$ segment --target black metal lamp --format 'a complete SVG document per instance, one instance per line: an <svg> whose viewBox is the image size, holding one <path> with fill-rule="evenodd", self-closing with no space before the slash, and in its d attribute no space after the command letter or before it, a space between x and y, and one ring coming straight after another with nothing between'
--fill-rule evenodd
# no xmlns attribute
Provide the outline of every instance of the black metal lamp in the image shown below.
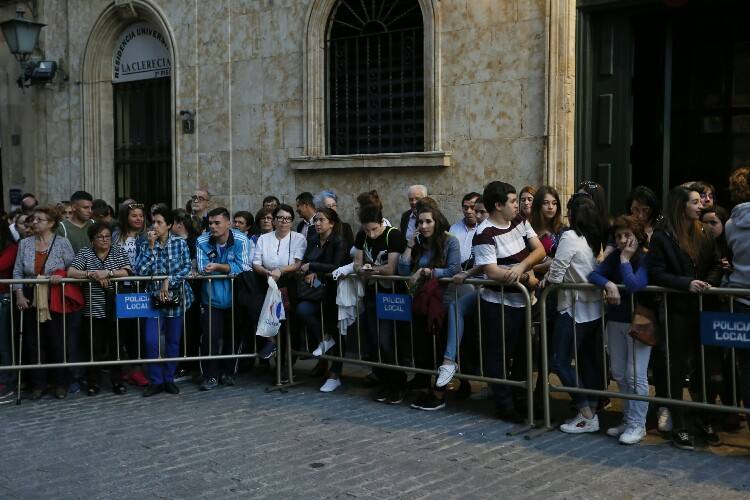
<svg viewBox="0 0 750 500"><path fill-rule="evenodd" d="M0 27L10 50L21 66L21 74L17 81L20 87L30 86L35 83L48 82L53 78L57 68L56 61L29 61L30 57L36 47L40 31L46 24L37 22L24 18L24 12L20 10L16 12L17 17L0 23Z"/></svg>

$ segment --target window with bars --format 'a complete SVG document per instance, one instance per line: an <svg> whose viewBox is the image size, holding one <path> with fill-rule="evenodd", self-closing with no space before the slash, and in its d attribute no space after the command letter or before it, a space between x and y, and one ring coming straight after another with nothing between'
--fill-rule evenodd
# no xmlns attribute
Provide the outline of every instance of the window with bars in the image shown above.
<svg viewBox="0 0 750 500"><path fill-rule="evenodd" d="M418 0L339 0L334 6L329 21L326 44L327 84L327 152L334 155L415 152L424 151L424 104L423 19Z"/></svg>

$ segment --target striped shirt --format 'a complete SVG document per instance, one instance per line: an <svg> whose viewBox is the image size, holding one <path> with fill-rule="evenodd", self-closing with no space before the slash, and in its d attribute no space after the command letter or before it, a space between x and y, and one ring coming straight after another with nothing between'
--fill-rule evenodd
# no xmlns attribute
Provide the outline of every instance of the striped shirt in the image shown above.
<svg viewBox="0 0 750 500"><path fill-rule="evenodd" d="M82 247L75 257L70 267L82 271L93 271L108 270L115 271L123 269L131 270L130 262L126 253L120 246L113 245L104 260L100 259L91 247ZM104 291L96 281L90 284L86 283L82 284L86 305L83 311L84 317L103 318L106 316L106 301ZM110 284L109 290L114 290L114 285Z"/></svg>
<svg viewBox="0 0 750 500"><path fill-rule="evenodd" d="M528 240L537 236L529 222L518 216L505 227L500 227L488 218L473 239L473 251L475 258L475 265L497 264L501 268L510 268L526 259L529 255ZM481 292L481 297L488 302L501 303L513 307L525 307L525 301L522 294L513 292L514 288L509 288L503 293L499 290L484 288Z"/></svg>

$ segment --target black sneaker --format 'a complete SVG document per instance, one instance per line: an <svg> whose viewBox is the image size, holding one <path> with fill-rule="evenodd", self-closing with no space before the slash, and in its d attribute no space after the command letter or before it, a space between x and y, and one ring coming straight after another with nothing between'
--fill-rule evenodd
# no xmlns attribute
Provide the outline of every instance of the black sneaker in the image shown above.
<svg viewBox="0 0 750 500"><path fill-rule="evenodd" d="M381 387L377 392L373 399L374 401L382 403L386 402L390 394L390 388L385 387Z"/></svg>
<svg viewBox="0 0 750 500"><path fill-rule="evenodd" d="M437 398L433 393L429 393L423 398L412 404L411 407L417 409L427 411L433 411L441 409L445 407L445 400Z"/></svg>
<svg viewBox="0 0 750 500"><path fill-rule="evenodd" d="M455 396L457 400L465 400L470 397L472 392L472 388L470 383L470 381L461 379L459 387L455 392Z"/></svg>
<svg viewBox="0 0 750 500"><path fill-rule="evenodd" d="M258 353L258 356L262 359L269 359L275 355L277 351L277 347L275 343L268 340L265 345L261 349Z"/></svg>
<svg viewBox="0 0 750 500"><path fill-rule="evenodd" d="M673 431L672 436L672 441L674 446L680 449L687 450L694 450L694 445L693 438L685 429L680 431Z"/></svg>
<svg viewBox="0 0 750 500"><path fill-rule="evenodd" d="M404 399L406 391L400 388L395 388L390 390L386 399L384 403L392 405L400 404Z"/></svg>
<svg viewBox="0 0 750 500"><path fill-rule="evenodd" d="M211 378L206 378L201 385L199 389L202 391L209 391L214 389L218 387L218 382L216 378L210 377Z"/></svg>
<svg viewBox="0 0 750 500"><path fill-rule="evenodd" d="M233 386L235 385L234 378L230 375L224 374L220 376L220 380L219 380L221 385L229 386Z"/></svg>
<svg viewBox="0 0 750 500"><path fill-rule="evenodd" d="M176 395L180 393L179 387L173 382L165 382L163 386L164 387L164 391L170 394Z"/></svg>
<svg viewBox="0 0 750 500"><path fill-rule="evenodd" d="M717 446L721 444L721 439L715 430L711 423L704 423L699 417L696 421L696 425L699 430L703 435L705 439L710 446Z"/></svg>

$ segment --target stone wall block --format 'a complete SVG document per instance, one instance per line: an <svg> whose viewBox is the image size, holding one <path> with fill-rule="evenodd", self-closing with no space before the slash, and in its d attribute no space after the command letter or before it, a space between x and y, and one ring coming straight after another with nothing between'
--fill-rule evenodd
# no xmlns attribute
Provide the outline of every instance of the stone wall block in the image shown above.
<svg viewBox="0 0 750 500"><path fill-rule="evenodd" d="M473 26L490 26L506 22L515 22L518 17L517 1L524 2L529 0L467 0L467 14L468 22Z"/></svg>
<svg viewBox="0 0 750 500"><path fill-rule="evenodd" d="M228 64L220 64L222 63L199 66L197 75L199 92L198 99L198 108L224 107L228 107L229 73L229 68Z"/></svg>
<svg viewBox="0 0 750 500"><path fill-rule="evenodd" d="M521 98L521 87L520 82L509 81L511 82L492 82L469 85L469 112L470 134L471 138L480 139L512 138L520 136L522 111Z"/></svg>
<svg viewBox="0 0 750 500"><path fill-rule="evenodd" d="M232 95L232 105L247 105L262 104L264 99L263 88L263 70L264 60L259 58L249 59L250 60L234 61L231 63L232 73L231 77Z"/></svg>
<svg viewBox="0 0 750 500"><path fill-rule="evenodd" d="M232 145L233 149L257 149L260 145L265 131L265 127L263 121L263 111L261 105L251 105L249 106L232 106Z"/></svg>
<svg viewBox="0 0 750 500"><path fill-rule="evenodd" d="M288 161L289 154L287 150L283 149L273 149L264 146L261 151L261 182L260 186L261 192L265 195L274 195L284 202L294 205L294 201L296 194L295 177L289 168Z"/></svg>
<svg viewBox="0 0 750 500"><path fill-rule="evenodd" d="M300 69L300 64L302 57L300 53L293 53L263 59L263 96L264 102L277 102L302 99L302 73Z"/></svg>
<svg viewBox="0 0 750 500"><path fill-rule="evenodd" d="M469 25L467 9L467 4L473 0L442 0L439 7L441 23L440 32L446 32L466 29Z"/></svg>
<svg viewBox="0 0 750 500"><path fill-rule="evenodd" d="M235 195L257 195L262 194L260 189L261 185L261 154L260 149L244 149L232 151L232 190Z"/></svg>
<svg viewBox="0 0 750 500"><path fill-rule="evenodd" d="M232 18L231 47L231 61L243 61L261 56L261 46L262 34L260 24L260 14L257 12L250 12L250 13L234 16Z"/></svg>
<svg viewBox="0 0 750 500"><path fill-rule="evenodd" d="M543 78L533 78L522 81L523 120L522 127L524 137L539 137L544 135L545 119L545 83Z"/></svg>
<svg viewBox="0 0 750 500"><path fill-rule="evenodd" d="M229 10L225 1L211 0L213 1L199 1L197 29L198 43L198 63L208 65L229 61Z"/></svg>
<svg viewBox="0 0 750 500"><path fill-rule="evenodd" d="M532 19L541 19L548 15L546 11L547 0L520 0L518 3L518 20L520 21Z"/></svg>
<svg viewBox="0 0 750 500"><path fill-rule="evenodd" d="M273 1L272 9L261 12L259 16L260 28L260 49L262 57L271 57L296 52L301 52L307 6L297 1L291 2L286 6L276 5L281 2ZM297 63L301 65L301 57Z"/></svg>
<svg viewBox="0 0 750 500"><path fill-rule="evenodd" d="M442 130L443 138L447 140L454 139L470 139L469 112L469 85L457 85L443 87L442 92L442 110L443 114L442 125Z"/></svg>
<svg viewBox="0 0 750 500"><path fill-rule="evenodd" d="M177 60L172 62L176 68L186 69L198 65L198 52L200 49L196 50L195 38L197 35L195 22L192 24L184 24L176 25L173 29L173 34L176 44L175 51L177 55Z"/></svg>
<svg viewBox="0 0 750 500"><path fill-rule="evenodd" d="M202 153L225 151L229 151L229 137L230 131L228 125L228 117L229 113L225 107L219 108L201 108L196 119L199 123L197 131L200 135L198 143L198 151Z"/></svg>
<svg viewBox="0 0 750 500"><path fill-rule="evenodd" d="M198 153L199 169L199 186L206 187L212 193L221 193L226 194L230 192L229 185L229 176L230 172L229 165L229 155L228 151L214 151L207 153Z"/></svg>

